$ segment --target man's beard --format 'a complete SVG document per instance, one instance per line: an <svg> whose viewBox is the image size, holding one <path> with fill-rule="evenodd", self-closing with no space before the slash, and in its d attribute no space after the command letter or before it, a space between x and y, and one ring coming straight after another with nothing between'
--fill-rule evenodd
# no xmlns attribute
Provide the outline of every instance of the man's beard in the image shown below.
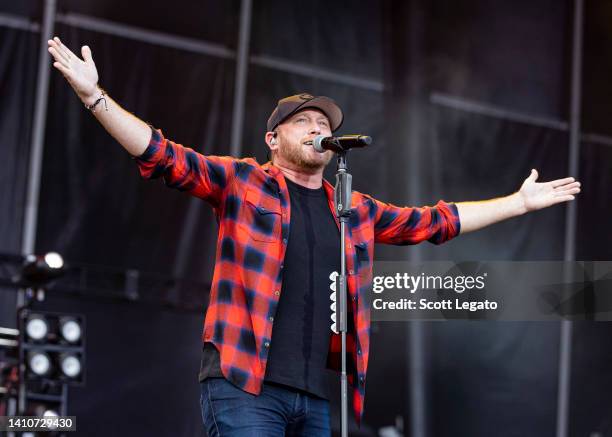
<svg viewBox="0 0 612 437"><path fill-rule="evenodd" d="M311 171L318 170L325 167L331 160L333 153L327 150L323 155L324 159L311 158L304 150L302 144L297 145L288 145L279 149L279 156L283 157L286 161L291 163L304 170L309 170Z"/></svg>

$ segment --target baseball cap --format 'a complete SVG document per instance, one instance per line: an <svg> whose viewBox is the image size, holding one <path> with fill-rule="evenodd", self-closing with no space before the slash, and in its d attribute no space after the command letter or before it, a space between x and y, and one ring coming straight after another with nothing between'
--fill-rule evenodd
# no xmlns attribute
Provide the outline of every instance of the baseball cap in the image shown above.
<svg viewBox="0 0 612 437"><path fill-rule="evenodd" d="M277 105L270 116L267 123L267 130L271 131L277 127L282 122L297 112L307 108L315 108L321 110L328 118L330 122L330 127L332 132L338 129L341 125L343 121L343 112L333 99L325 96L316 96L306 93L296 94L279 100Z"/></svg>

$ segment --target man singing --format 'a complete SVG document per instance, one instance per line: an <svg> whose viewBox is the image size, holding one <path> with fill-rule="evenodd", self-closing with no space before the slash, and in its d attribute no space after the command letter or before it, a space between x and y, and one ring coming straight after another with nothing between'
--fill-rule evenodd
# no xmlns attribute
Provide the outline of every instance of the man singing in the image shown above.
<svg viewBox="0 0 612 437"><path fill-rule="evenodd" d="M202 417L209 436L330 436L328 379L330 369L340 370L340 336L330 331L330 272L339 271L340 232L334 211L333 188L323 177L323 171L334 155L330 150L320 154L311 145L317 135L329 136L342 124L343 112L331 98L300 93L280 100L268 119L265 141L271 152L271 161L261 166L252 158L205 156L164 138L160 132L124 110L98 86L98 74L89 47L82 47L82 60L56 38L47 42L56 68L61 72L86 106L106 129L135 159L144 178L163 177L166 184L208 201L213 208L219 224L215 268L204 325L202 363L200 373ZM352 210L345 237L348 293L347 373L353 392L353 408L358 424L362 417L369 346L370 312L363 298L370 285L375 242L402 245L429 241L437 245L454 237L515 216L571 200L580 192L580 183L570 177L545 183L537 183L538 174L534 169L515 194L482 202L447 203L441 200L433 207L396 207L355 191L352 197Z"/></svg>

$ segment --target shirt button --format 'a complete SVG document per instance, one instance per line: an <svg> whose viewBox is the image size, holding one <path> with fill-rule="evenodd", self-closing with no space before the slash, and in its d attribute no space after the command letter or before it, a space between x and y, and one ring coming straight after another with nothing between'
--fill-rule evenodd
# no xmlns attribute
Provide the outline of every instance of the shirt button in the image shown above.
<svg viewBox="0 0 612 437"><path fill-rule="evenodd" d="M288 241L285 237L282 241L284 245L285 244L286 245Z"/></svg>
<svg viewBox="0 0 612 437"><path fill-rule="evenodd" d="M352 301L356 301L356 297L354 295L352 298Z"/></svg>
<svg viewBox="0 0 612 437"><path fill-rule="evenodd" d="M352 268L350 271L349 269L349 274L353 275L354 274L354 270Z"/></svg>
<svg viewBox="0 0 612 437"><path fill-rule="evenodd" d="M270 323L271 322L275 321L274 320L274 319L271 315L269 318Z"/></svg>
<svg viewBox="0 0 612 437"><path fill-rule="evenodd" d="M281 295L280 294L280 291L279 290L275 290L274 294L277 296Z"/></svg>
<svg viewBox="0 0 612 437"><path fill-rule="evenodd" d="M267 340L264 344L264 347L269 348L270 344Z"/></svg>
<svg viewBox="0 0 612 437"><path fill-rule="evenodd" d="M364 377L362 376L358 378L360 379L359 380L360 384L362 384L363 386L364 382Z"/></svg>
<svg viewBox="0 0 612 437"><path fill-rule="evenodd" d="M281 264L280 267L280 269L283 269L284 268L284 264Z"/></svg>
<svg viewBox="0 0 612 437"><path fill-rule="evenodd" d="M361 355L361 350L359 347L357 350L357 354L360 355Z"/></svg>

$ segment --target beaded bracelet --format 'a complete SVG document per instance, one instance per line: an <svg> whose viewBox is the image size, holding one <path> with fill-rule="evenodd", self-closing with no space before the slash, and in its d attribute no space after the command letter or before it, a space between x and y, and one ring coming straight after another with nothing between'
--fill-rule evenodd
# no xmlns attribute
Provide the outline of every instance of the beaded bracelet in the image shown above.
<svg viewBox="0 0 612 437"><path fill-rule="evenodd" d="M85 105L85 107L95 113L95 109L98 104L102 101L104 102L105 110L108 111L107 103L105 98L106 92L103 90L101 90L101 94L100 96L93 104L89 105Z"/></svg>

